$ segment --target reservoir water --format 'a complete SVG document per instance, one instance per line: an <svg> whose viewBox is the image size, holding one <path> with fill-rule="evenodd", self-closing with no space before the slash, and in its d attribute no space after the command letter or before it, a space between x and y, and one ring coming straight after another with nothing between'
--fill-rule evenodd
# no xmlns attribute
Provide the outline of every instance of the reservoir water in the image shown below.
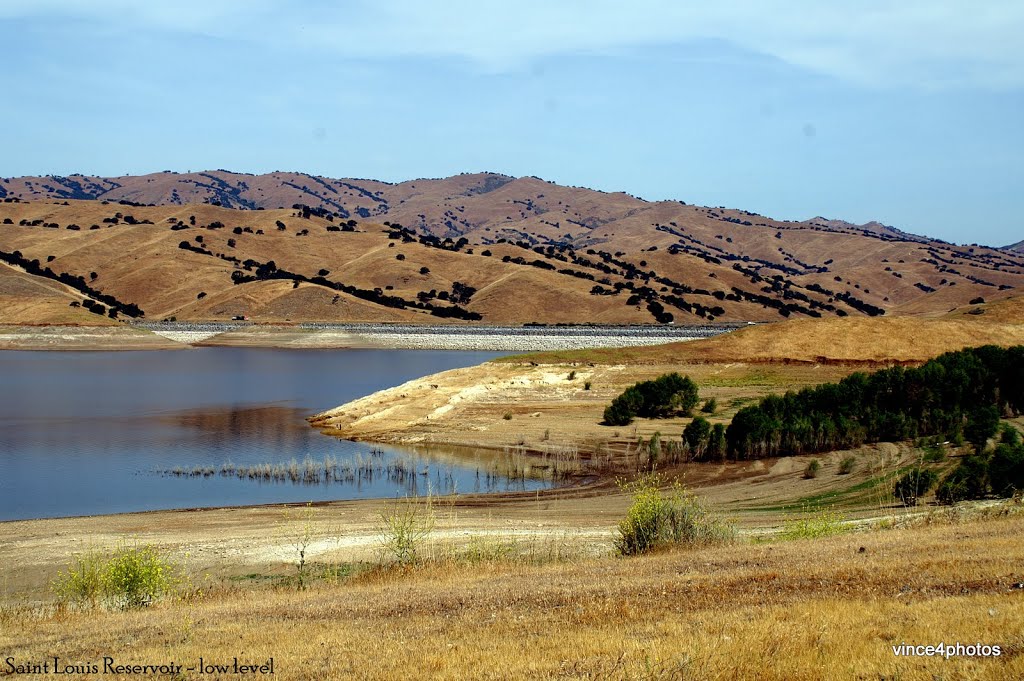
<svg viewBox="0 0 1024 681"><path fill-rule="evenodd" d="M230 348L199 348L186 351L126 352L0 352L0 520L99 514L147 510L397 496L413 494L537 489L548 485L540 480L512 479L496 473L491 455L460 452L419 452L393 447L348 442L325 436L305 422L306 417L384 388L446 369L469 366L494 358L499 353L396 350L277 350Z"/></svg>

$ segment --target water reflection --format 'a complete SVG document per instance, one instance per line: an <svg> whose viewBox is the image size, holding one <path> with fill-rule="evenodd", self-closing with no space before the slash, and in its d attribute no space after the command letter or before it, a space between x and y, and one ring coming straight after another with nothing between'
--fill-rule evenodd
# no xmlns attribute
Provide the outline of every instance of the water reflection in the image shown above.
<svg viewBox="0 0 1024 681"><path fill-rule="evenodd" d="M388 351L274 351L228 348L207 348L188 352L150 353L0 353L0 520L172 508L288 502L414 494L535 489L549 484L501 463L502 457L478 453L412 450L342 441L321 434L304 421L312 413L418 376L487 360L495 353ZM320 478L305 476L306 460L312 470L320 466ZM279 470L289 471L283 478L272 473Z"/></svg>

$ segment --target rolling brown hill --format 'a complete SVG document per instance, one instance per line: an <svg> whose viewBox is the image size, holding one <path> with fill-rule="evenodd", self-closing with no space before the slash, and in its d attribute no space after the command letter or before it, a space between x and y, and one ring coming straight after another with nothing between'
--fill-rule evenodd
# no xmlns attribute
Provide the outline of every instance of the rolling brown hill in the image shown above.
<svg viewBox="0 0 1024 681"><path fill-rule="evenodd" d="M637 323L754 320L870 314L938 316L982 298L990 302L1009 297L1024 286L1024 255L1005 249L962 247L905 233L878 223L858 225L818 217L804 222L778 221L738 210L691 206L678 202L647 202L635 197L485 173L391 184L362 180L337 180L293 173L256 176L218 172L110 178L0 178L0 251L40 262L34 273L84 277L90 289L142 308L147 319L225 319L239 314L266 321L352 321L526 323ZM277 269L256 271L272 260Z"/></svg>
<svg viewBox="0 0 1024 681"><path fill-rule="evenodd" d="M48 323L72 325L117 325L116 321L98 316L80 307L70 307L71 302L81 301L82 297L74 290L58 282L28 274L20 269L0 262L0 322L10 324L34 324L42 320Z"/></svg>
<svg viewBox="0 0 1024 681"><path fill-rule="evenodd" d="M843 319L796 319L778 323L752 326L710 338L645 347L541 352L513 357L505 361L534 364L664 365L696 363L721 364L739 363L766 364L796 364L887 365L895 363L916 364L947 352L989 344L1007 346L1024 345L1024 317L1019 316L1024 297L999 303L998 310L1016 309L1018 316L1010 319L994 314L989 318L955 315L937 319L906 317L884 318L851 317ZM1012 309L1004 305L1013 302Z"/></svg>

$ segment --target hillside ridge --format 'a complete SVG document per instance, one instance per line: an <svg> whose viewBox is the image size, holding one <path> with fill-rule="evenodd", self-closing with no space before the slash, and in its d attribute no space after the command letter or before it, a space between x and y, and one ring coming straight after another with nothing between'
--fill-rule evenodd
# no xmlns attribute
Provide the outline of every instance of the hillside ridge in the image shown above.
<svg viewBox="0 0 1024 681"><path fill-rule="evenodd" d="M27 200L45 200L62 199L124 201L149 205L184 205L190 203L209 203L229 208L252 209L288 208L297 203L341 213L345 217L368 218L394 214L398 221L407 224L422 214L411 214L404 205L426 194L443 195L443 200L487 195L509 184L521 186L545 185L591 200L606 197L621 209L602 206L597 212L619 213L621 218L647 207L662 206L686 206L686 202L675 200L651 201L623 192L612 192L576 186L565 186L534 176L517 177L490 171L473 172L439 178L421 178L392 182L363 178L332 178L301 172L276 172L257 174L218 169L184 173L169 171L133 176L104 177L78 174L0 178L0 198L11 197ZM845 220L816 216L803 221L773 220L782 224L806 224L891 234L909 238L928 239L876 221L859 225ZM464 221L423 214L426 228L435 233L446 230L460 236L471 226ZM595 222L607 224L608 216L591 215ZM752 217L765 217L740 210L742 214ZM1004 248L1018 249L1023 242ZM736 210L718 206L717 210Z"/></svg>
<svg viewBox="0 0 1024 681"><path fill-rule="evenodd" d="M516 324L529 323L660 324L883 315L941 316L952 310L1016 296L1024 285L1024 254L1010 250L956 245L911 234L874 222L862 225L818 217L802 222L777 221L743 210L694 206L681 202L648 202L627 194L560 186L537 178L481 173L391 184L370 180L337 180L293 173L254 175L214 171L188 174L162 173L139 177L0 178L0 259L25 273L71 286L92 309L149 319L220 320L243 316L266 322L311 321ZM19 305L17 319L0 314L0 323L52 323L53 297L46 313L33 318L32 306Z"/></svg>

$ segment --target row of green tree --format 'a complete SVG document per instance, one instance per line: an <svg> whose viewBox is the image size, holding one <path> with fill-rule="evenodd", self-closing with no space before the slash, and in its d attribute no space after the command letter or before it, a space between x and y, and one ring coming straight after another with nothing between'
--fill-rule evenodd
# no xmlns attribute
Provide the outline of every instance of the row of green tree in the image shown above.
<svg viewBox="0 0 1024 681"><path fill-rule="evenodd" d="M745 407L736 414L726 432L728 456L739 460L830 451L855 447L867 442L895 441L940 434L952 440L966 439L980 445L996 432L1001 414L1020 414L1024 409L1024 345L1010 348L986 346L947 353L914 368L892 367L869 374L855 372L841 381L763 398L758 405Z"/></svg>

